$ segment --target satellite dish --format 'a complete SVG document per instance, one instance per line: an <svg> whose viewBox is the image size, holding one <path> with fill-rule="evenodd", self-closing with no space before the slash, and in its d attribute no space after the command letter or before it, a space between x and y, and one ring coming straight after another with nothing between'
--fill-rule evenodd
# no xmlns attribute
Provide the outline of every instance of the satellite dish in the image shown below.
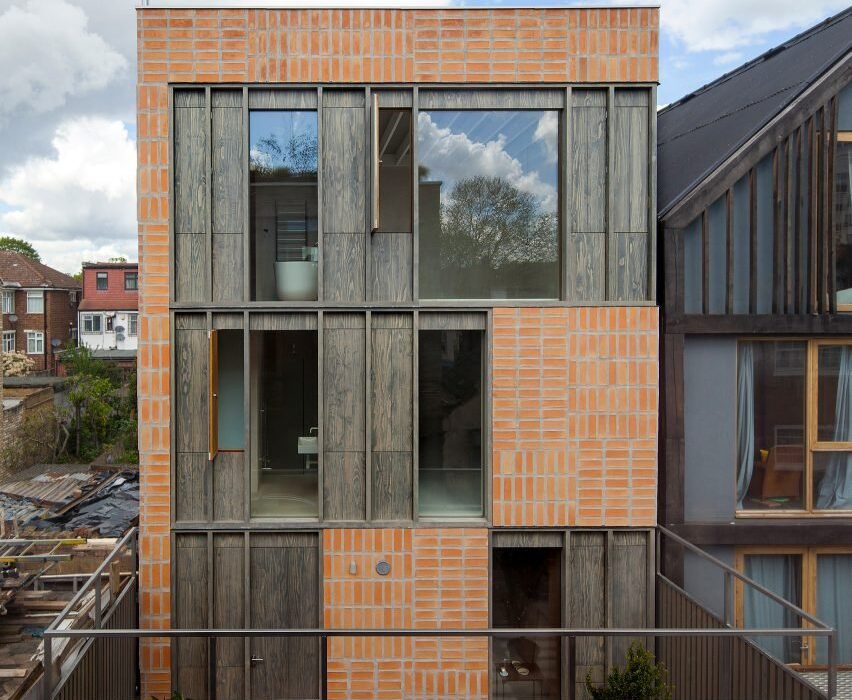
<svg viewBox="0 0 852 700"><path fill-rule="evenodd" d="M55 338L51 340L51 345L53 348L57 348L61 346L63 342L59 339Z"/></svg>
<svg viewBox="0 0 852 700"><path fill-rule="evenodd" d="M122 341L126 338L125 337L122 333L118 333L116 336L116 341Z"/></svg>
<svg viewBox="0 0 852 700"><path fill-rule="evenodd" d="M116 327L115 325L114 331L117 333L123 333L125 329L122 325L117 325Z"/></svg>
<svg viewBox="0 0 852 700"><path fill-rule="evenodd" d="M14 323L18 320L18 318L16 314L12 314L8 316L8 318L9 322Z"/></svg>

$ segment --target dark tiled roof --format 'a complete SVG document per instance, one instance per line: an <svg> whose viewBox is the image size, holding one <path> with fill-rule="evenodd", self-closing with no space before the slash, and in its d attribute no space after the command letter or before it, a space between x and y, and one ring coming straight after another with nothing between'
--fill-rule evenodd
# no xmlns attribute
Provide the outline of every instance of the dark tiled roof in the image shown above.
<svg viewBox="0 0 852 700"><path fill-rule="evenodd" d="M660 111L658 115L658 210L661 216L687 195L741 146L766 125L816 80L852 50L852 11L851 7L714 81Z"/></svg>
<svg viewBox="0 0 852 700"><path fill-rule="evenodd" d="M5 285L16 284L22 287L39 287L69 289L80 289L82 285L73 278L42 263L34 261L16 252L0 250L0 283Z"/></svg>

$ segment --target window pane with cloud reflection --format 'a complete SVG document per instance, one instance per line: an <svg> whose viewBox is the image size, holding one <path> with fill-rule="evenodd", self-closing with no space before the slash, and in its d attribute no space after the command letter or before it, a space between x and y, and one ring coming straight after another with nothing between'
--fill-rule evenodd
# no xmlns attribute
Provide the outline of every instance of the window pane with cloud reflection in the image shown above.
<svg viewBox="0 0 852 700"><path fill-rule="evenodd" d="M420 298L539 299L559 297L558 152L558 111L492 111L472 110L468 111L425 111L418 114Z"/></svg>

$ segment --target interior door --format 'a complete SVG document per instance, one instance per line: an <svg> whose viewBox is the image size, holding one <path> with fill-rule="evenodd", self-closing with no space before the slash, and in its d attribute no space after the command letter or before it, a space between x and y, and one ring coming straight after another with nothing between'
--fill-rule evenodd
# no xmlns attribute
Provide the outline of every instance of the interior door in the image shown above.
<svg viewBox="0 0 852 700"><path fill-rule="evenodd" d="M314 533L253 534L251 538L250 567L250 600L251 628L256 629L314 628L319 626L319 602L320 598L318 536ZM252 700L271 700L320 698L320 642L316 638L252 638L251 643L250 683Z"/></svg>

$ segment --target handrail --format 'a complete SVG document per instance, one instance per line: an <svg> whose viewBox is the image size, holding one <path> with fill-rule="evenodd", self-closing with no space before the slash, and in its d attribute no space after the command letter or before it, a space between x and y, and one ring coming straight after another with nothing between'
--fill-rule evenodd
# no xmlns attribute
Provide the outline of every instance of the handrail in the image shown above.
<svg viewBox="0 0 852 700"><path fill-rule="evenodd" d="M752 587L761 593L794 613L798 616L817 626L816 629L832 629L829 625L758 583L749 578L734 568L709 554L705 551L663 526L658 524L657 530L684 547L720 568L728 574L733 576Z"/></svg>
<svg viewBox="0 0 852 700"><path fill-rule="evenodd" d="M135 558L135 543L138 528L133 527L126 533L96 570L89 575L89 579L72 598L59 614L44 631L46 633L57 628L58 626L77 605L81 600L90 587L94 586L99 582L109 564L118 556L129 543L131 544L131 552ZM136 570L135 561L131 569L135 572Z"/></svg>
<svg viewBox="0 0 852 700"><path fill-rule="evenodd" d="M386 629L318 628L282 629L278 628L228 629L150 629L69 629L44 631L44 637L71 638L100 638L127 637L150 638L236 637L254 638L263 637L424 637L429 638L454 637L486 637L515 636L554 637L681 637L704 636L728 637L757 636L802 636L802 628L724 628L488 628L454 629ZM836 631L829 628L808 630L809 635L829 637Z"/></svg>

